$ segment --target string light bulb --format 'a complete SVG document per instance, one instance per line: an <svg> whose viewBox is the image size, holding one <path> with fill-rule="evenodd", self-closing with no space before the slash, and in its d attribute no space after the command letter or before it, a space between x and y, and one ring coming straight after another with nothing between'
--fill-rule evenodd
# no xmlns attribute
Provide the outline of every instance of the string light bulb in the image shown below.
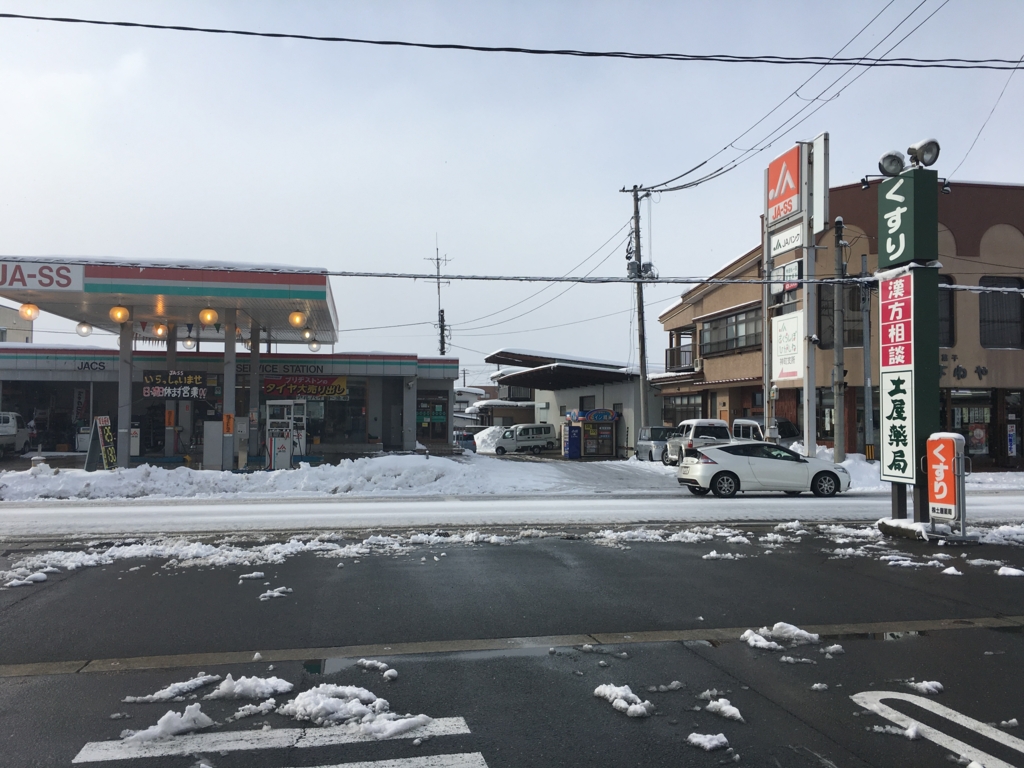
<svg viewBox="0 0 1024 768"><path fill-rule="evenodd" d="M130 312L126 307L119 305L110 308L109 315L110 319L114 322L120 324L127 322L130 316Z"/></svg>
<svg viewBox="0 0 1024 768"><path fill-rule="evenodd" d="M37 305L30 303L21 304L19 311L19 315L24 319L29 321L33 321L39 317L40 311Z"/></svg>

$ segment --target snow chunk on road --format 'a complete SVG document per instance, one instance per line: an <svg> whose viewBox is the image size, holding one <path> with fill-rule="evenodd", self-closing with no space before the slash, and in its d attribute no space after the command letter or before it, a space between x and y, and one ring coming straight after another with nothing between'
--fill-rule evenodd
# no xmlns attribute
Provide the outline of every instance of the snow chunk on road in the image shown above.
<svg viewBox="0 0 1024 768"><path fill-rule="evenodd" d="M46 581L47 577L46 573L40 572L36 572L21 578L12 580L4 584L5 587L13 587L30 586L35 583Z"/></svg>
<svg viewBox="0 0 1024 768"><path fill-rule="evenodd" d="M945 575L949 575L962 576L963 573L952 566L943 570L941 573Z"/></svg>
<svg viewBox="0 0 1024 768"><path fill-rule="evenodd" d="M774 651L779 650L783 650L783 646L769 640L752 630L748 629L740 636L740 640L746 642L750 647L758 649Z"/></svg>
<svg viewBox="0 0 1024 768"><path fill-rule="evenodd" d="M213 726L215 722L201 711L201 705L197 703L187 706L181 715L171 710L158 720L157 724L146 729L138 731L125 730L121 735L126 742L146 742L169 737Z"/></svg>
<svg viewBox="0 0 1024 768"><path fill-rule="evenodd" d="M235 681L229 673L218 687L210 693L204 696L204 700L221 699L261 699L280 694L290 692L294 686L289 682L277 677L262 678L256 677L240 677Z"/></svg>
<svg viewBox="0 0 1024 768"><path fill-rule="evenodd" d="M828 685L823 683L816 683L811 686L811 690L816 691L828 691Z"/></svg>
<svg viewBox="0 0 1024 768"><path fill-rule="evenodd" d="M693 732L689 734L687 738L687 743L709 752L714 750L728 747L729 743L724 734L701 734Z"/></svg>
<svg viewBox="0 0 1024 768"><path fill-rule="evenodd" d="M232 715L226 718L227 723L253 716L268 714L274 711L277 705L273 697L257 705L250 704L243 705Z"/></svg>
<svg viewBox="0 0 1024 768"><path fill-rule="evenodd" d="M283 587L283 586L268 591L259 595L259 601L267 601L274 598L282 598L286 596L286 594L294 592L291 588Z"/></svg>
<svg viewBox="0 0 1024 768"><path fill-rule="evenodd" d="M256 571L254 572L240 575L238 578L244 580L261 579L265 578L265 574L261 571Z"/></svg>
<svg viewBox="0 0 1024 768"><path fill-rule="evenodd" d="M906 729L891 725L883 725L885 726L874 725L871 730L876 733L883 733L902 736L914 741L920 737L918 731L917 726L913 725Z"/></svg>
<svg viewBox="0 0 1024 768"><path fill-rule="evenodd" d="M361 687L323 684L298 694L295 698L278 708L277 713L302 721L310 721L317 725L343 725L354 731L379 738L390 738L427 724L433 720L426 715L400 715L391 712L388 701Z"/></svg>
<svg viewBox="0 0 1024 768"><path fill-rule="evenodd" d="M778 622L773 627L771 631L771 638L776 639L789 640L793 646L804 644L816 644L820 642L820 638L818 634L809 633L791 624L783 622Z"/></svg>
<svg viewBox="0 0 1024 768"><path fill-rule="evenodd" d="M221 675L207 675L202 673L189 680L172 684L152 694L145 696L128 696L121 700L125 703L151 703L183 700L185 695L221 679Z"/></svg>
<svg viewBox="0 0 1024 768"><path fill-rule="evenodd" d="M798 664L816 664L817 662L811 659L803 658L798 658L790 656L783 656L779 658L781 663Z"/></svg>
<svg viewBox="0 0 1024 768"><path fill-rule="evenodd" d="M728 699L722 698L710 702L705 709L724 718L735 720L741 722L745 722L738 708L732 705Z"/></svg>
<svg viewBox="0 0 1024 768"><path fill-rule="evenodd" d="M912 689L919 693L931 695L937 694L943 691L943 687L942 684L936 681L922 681L920 682L907 682L907 685Z"/></svg>
<svg viewBox="0 0 1024 768"><path fill-rule="evenodd" d="M719 553L715 550L713 550L709 553L702 556L702 559L707 560L733 560L744 559L748 556L742 554L724 553Z"/></svg>
<svg viewBox="0 0 1024 768"><path fill-rule="evenodd" d="M609 684L604 684L597 687L594 691L594 696L609 701L615 710L626 714L631 717L649 717L654 710L654 705L648 700L643 701L633 693L628 685L620 686Z"/></svg>
<svg viewBox="0 0 1024 768"><path fill-rule="evenodd" d="M1024 576L1024 570L1022 570L1005 566L1001 566L996 572L997 575L1004 576Z"/></svg>
<svg viewBox="0 0 1024 768"><path fill-rule="evenodd" d="M833 655L844 654L845 652L843 647L837 643L833 645L819 649L819 653Z"/></svg>
<svg viewBox="0 0 1024 768"><path fill-rule="evenodd" d="M988 566L997 567L1005 565L1002 561L979 558L977 559L969 559L965 562L970 565L980 567L984 567Z"/></svg>

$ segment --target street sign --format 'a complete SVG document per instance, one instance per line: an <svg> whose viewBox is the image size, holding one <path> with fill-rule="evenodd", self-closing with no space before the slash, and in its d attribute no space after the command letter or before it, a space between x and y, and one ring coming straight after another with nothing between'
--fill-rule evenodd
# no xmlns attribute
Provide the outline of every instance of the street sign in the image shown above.
<svg viewBox="0 0 1024 768"><path fill-rule="evenodd" d="M770 229L802 212L801 177L801 145L796 145L769 164L767 178L766 200L767 224Z"/></svg>
<svg viewBox="0 0 1024 768"><path fill-rule="evenodd" d="M776 258L789 251L802 247L804 243L803 232L803 227L800 223L794 226L770 235L770 248L772 257Z"/></svg>
<svg viewBox="0 0 1024 768"><path fill-rule="evenodd" d="M965 439L961 434L940 432L932 434L928 440L926 452L928 471L928 497L930 517L935 518L956 520L961 518L965 501L963 493L964 473L964 453Z"/></svg>
<svg viewBox="0 0 1024 768"><path fill-rule="evenodd" d="M881 479L895 482L914 483L916 478L914 415L914 356L913 333L914 308L913 281L910 272L902 272L880 280L880 298L881 398L880 402L881 438Z"/></svg>
<svg viewBox="0 0 1024 768"><path fill-rule="evenodd" d="M772 381L795 381L803 379L804 363L804 341L802 337L803 323L803 310L794 312L772 318Z"/></svg>
<svg viewBox="0 0 1024 768"><path fill-rule="evenodd" d="M117 462L115 438L109 416L95 416L87 452L85 466L86 471L94 471L102 466L105 471L114 468Z"/></svg>

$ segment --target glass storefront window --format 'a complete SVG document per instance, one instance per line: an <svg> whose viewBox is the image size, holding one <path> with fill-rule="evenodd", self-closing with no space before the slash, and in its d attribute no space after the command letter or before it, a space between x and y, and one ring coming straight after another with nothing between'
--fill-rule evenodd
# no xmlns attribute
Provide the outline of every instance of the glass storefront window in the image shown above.
<svg viewBox="0 0 1024 768"><path fill-rule="evenodd" d="M991 390L952 390L950 395L951 403L951 430L965 436L967 454L973 456L988 456L995 453L991 444L991 429L994 419L992 395Z"/></svg>
<svg viewBox="0 0 1024 768"><path fill-rule="evenodd" d="M321 400L307 400L309 435L320 437L322 443L364 444L367 442L366 395L366 381L354 381L350 379L348 383L348 394L342 398L332 398Z"/></svg>
<svg viewBox="0 0 1024 768"><path fill-rule="evenodd" d="M450 438L447 433L448 415L448 393L444 391L423 391L418 393L416 413L417 433L417 440L422 443L429 442L449 442Z"/></svg>

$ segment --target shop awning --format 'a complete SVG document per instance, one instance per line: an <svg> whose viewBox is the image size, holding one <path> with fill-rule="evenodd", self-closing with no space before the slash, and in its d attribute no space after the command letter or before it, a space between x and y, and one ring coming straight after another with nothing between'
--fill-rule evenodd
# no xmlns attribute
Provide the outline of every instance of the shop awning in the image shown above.
<svg viewBox="0 0 1024 768"><path fill-rule="evenodd" d="M632 379L634 375L622 369L587 366L570 363L553 363L506 375L499 380L502 385L519 386L551 391L626 381Z"/></svg>
<svg viewBox="0 0 1024 768"><path fill-rule="evenodd" d="M308 343L301 333L307 327L321 344L336 344L338 321L328 276L323 269L286 266L256 266L225 263L194 264L165 261L126 261L68 257L28 257L4 256L0 258L0 296L15 302L36 304L42 311L116 333L120 326L109 318L110 308L119 305L133 309L134 333L144 338L153 336L152 327L159 323L177 325L179 340L188 335L187 324L192 324L191 337L223 341L223 333L216 323L204 327L199 320L199 312L208 307L216 310L222 323L227 308L236 309L236 322L243 339L248 338L251 323L261 327L263 339L279 343ZM289 321L289 315L297 310L306 315L306 324L295 327Z"/></svg>

